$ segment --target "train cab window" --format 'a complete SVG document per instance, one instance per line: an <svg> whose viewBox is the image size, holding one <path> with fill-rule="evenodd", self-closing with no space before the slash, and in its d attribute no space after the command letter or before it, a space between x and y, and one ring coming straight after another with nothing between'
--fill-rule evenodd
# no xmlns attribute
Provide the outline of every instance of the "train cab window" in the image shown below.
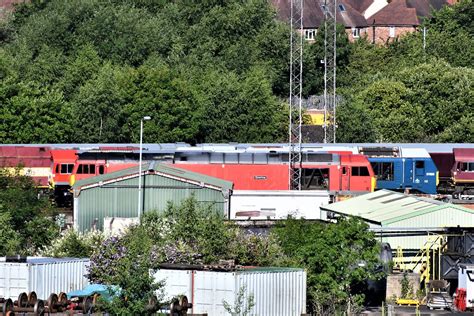
<svg viewBox="0 0 474 316"><path fill-rule="evenodd" d="M371 164L375 174L377 180L386 181L393 181L394 179L394 163L392 162L372 162Z"/></svg>
<svg viewBox="0 0 474 316"><path fill-rule="evenodd" d="M469 172L474 172L474 162L460 162L459 165L459 169L460 171Z"/></svg>
<svg viewBox="0 0 474 316"><path fill-rule="evenodd" d="M424 168L424 161L416 161L415 164L415 168L420 169L420 168Z"/></svg>
<svg viewBox="0 0 474 316"><path fill-rule="evenodd" d="M320 168L322 169L316 168L312 169L306 168L302 168L302 188L306 190L327 190L329 187L329 168Z"/></svg>
<svg viewBox="0 0 474 316"><path fill-rule="evenodd" d="M55 169L55 173L59 173L59 168L60 166L61 165L57 164Z"/></svg>
<svg viewBox="0 0 474 316"><path fill-rule="evenodd" d="M343 166L345 167L342 167L342 174L345 175L347 174L347 167Z"/></svg>
<svg viewBox="0 0 474 316"><path fill-rule="evenodd" d="M418 176L423 176L424 174L425 162L423 161L416 161L415 164L415 175Z"/></svg>
<svg viewBox="0 0 474 316"><path fill-rule="evenodd" d="M61 164L60 167L60 173L63 174L71 174L73 171L74 164Z"/></svg>
<svg viewBox="0 0 474 316"><path fill-rule="evenodd" d="M367 167L363 166L361 167L353 167L351 168L351 172L352 176L369 176L369 172Z"/></svg>
<svg viewBox="0 0 474 316"><path fill-rule="evenodd" d="M78 166L77 173L78 174L95 174L95 165L93 164L81 164Z"/></svg>
<svg viewBox="0 0 474 316"><path fill-rule="evenodd" d="M104 174L105 169L103 165L100 165L98 170L99 172L99 174Z"/></svg>

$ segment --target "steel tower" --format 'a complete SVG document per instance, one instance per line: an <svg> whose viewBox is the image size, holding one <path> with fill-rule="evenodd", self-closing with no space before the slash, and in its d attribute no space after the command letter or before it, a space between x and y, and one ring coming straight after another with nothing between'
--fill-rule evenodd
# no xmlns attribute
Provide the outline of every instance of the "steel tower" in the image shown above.
<svg viewBox="0 0 474 316"><path fill-rule="evenodd" d="M337 32L336 27L337 5L337 0L320 0L321 5L324 12L324 25L325 29L324 40L324 46L325 50L324 59L324 143L336 143L336 108L337 104L336 93L336 46Z"/></svg>
<svg viewBox="0 0 474 316"><path fill-rule="evenodd" d="M290 44L290 85L289 108L289 189L301 190L301 171L302 155L301 151L302 139L301 125L302 127L302 92L303 56L303 0L291 0L291 14L290 21L291 25Z"/></svg>

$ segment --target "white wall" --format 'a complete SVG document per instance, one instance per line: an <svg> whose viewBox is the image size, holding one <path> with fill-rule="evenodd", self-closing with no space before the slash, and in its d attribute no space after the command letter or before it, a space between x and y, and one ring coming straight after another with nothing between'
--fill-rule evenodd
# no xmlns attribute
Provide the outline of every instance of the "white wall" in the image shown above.
<svg viewBox="0 0 474 316"><path fill-rule="evenodd" d="M318 220L323 219L321 213L320 206L329 204L330 197L328 191L262 191L240 190L235 190L230 198L230 219L234 220L263 219L285 219L290 215L296 218L314 219Z"/></svg>

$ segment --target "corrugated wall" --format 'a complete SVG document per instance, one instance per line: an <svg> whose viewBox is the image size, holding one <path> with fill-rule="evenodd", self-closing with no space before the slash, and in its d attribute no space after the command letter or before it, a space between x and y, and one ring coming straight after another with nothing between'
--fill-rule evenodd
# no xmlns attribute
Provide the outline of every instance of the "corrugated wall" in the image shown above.
<svg viewBox="0 0 474 316"><path fill-rule="evenodd" d="M474 215L468 213L451 207L447 207L435 211L435 212L428 213L391 223L384 227L400 227L404 228L429 227L457 227L458 225L464 227L474 227ZM425 236L395 237L383 238L383 242L389 242L392 248L395 249L400 246L404 249L419 249L424 246L425 242L429 239L427 235Z"/></svg>
<svg viewBox="0 0 474 316"><path fill-rule="evenodd" d="M83 259L73 259L68 260L40 263L18 263L0 262L0 297L16 299L20 293L36 291L38 298L46 300L51 293L67 292L81 289L89 284L86 277L89 260Z"/></svg>
<svg viewBox="0 0 474 316"><path fill-rule="evenodd" d="M137 217L138 192L137 188L138 184L138 178L132 178L106 185L82 190L76 201L77 209L75 213L77 217L77 226L80 231L90 230L94 224L97 229L103 229L103 217ZM147 175L142 178L144 187L143 191L144 211L155 210L161 211L165 209L169 201L178 204L183 200L193 194L199 203L210 206L214 209L224 214L226 203L223 192L172 179L157 175Z"/></svg>
<svg viewBox="0 0 474 316"><path fill-rule="evenodd" d="M155 272L154 277L156 281L165 281L164 292L167 299L184 294L193 305L192 313L205 313L216 316L229 314L224 307L223 300L233 306L241 287L245 288L244 297L244 305L249 297L253 294L255 306L250 311L249 315L268 316L299 316L306 313L306 272L301 269L270 268L266 271L263 267L261 271L218 272L214 271L170 270L162 269Z"/></svg>

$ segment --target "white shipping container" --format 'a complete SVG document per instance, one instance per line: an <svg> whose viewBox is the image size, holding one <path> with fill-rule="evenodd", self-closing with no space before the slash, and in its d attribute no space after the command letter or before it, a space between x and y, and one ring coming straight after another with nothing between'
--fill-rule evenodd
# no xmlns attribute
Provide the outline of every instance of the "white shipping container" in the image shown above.
<svg viewBox="0 0 474 316"><path fill-rule="evenodd" d="M326 212L322 213L320 206L329 204L330 200L330 196L328 191L320 190L288 191L268 191L246 190L234 190L230 198L230 219L235 220L284 219L291 215L293 218L301 218L317 220L326 220Z"/></svg>
<svg viewBox="0 0 474 316"><path fill-rule="evenodd" d="M0 262L0 297L16 299L20 293L35 291L39 299L47 299L51 293L67 292L80 289L89 284L86 276L89 259L66 258L62 259L50 258L28 257L26 263L10 262Z"/></svg>
<svg viewBox="0 0 474 316"><path fill-rule="evenodd" d="M466 290L466 308L474 308L474 265L460 264L458 272L458 288L462 288Z"/></svg>
<svg viewBox="0 0 474 316"><path fill-rule="evenodd" d="M192 313L206 313L210 316L229 315L224 306L224 301L233 306L241 288L245 289L243 302L247 302L248 298L253 295L255 304L249 315L268 316L297 316L306 313L306 273L303 269L285 268L255 268L230 272L212 271L159 269L154 276L156 281L165 281L164 291L166 300L179 295L186 295L189 302L193 304Z"/></svg>

